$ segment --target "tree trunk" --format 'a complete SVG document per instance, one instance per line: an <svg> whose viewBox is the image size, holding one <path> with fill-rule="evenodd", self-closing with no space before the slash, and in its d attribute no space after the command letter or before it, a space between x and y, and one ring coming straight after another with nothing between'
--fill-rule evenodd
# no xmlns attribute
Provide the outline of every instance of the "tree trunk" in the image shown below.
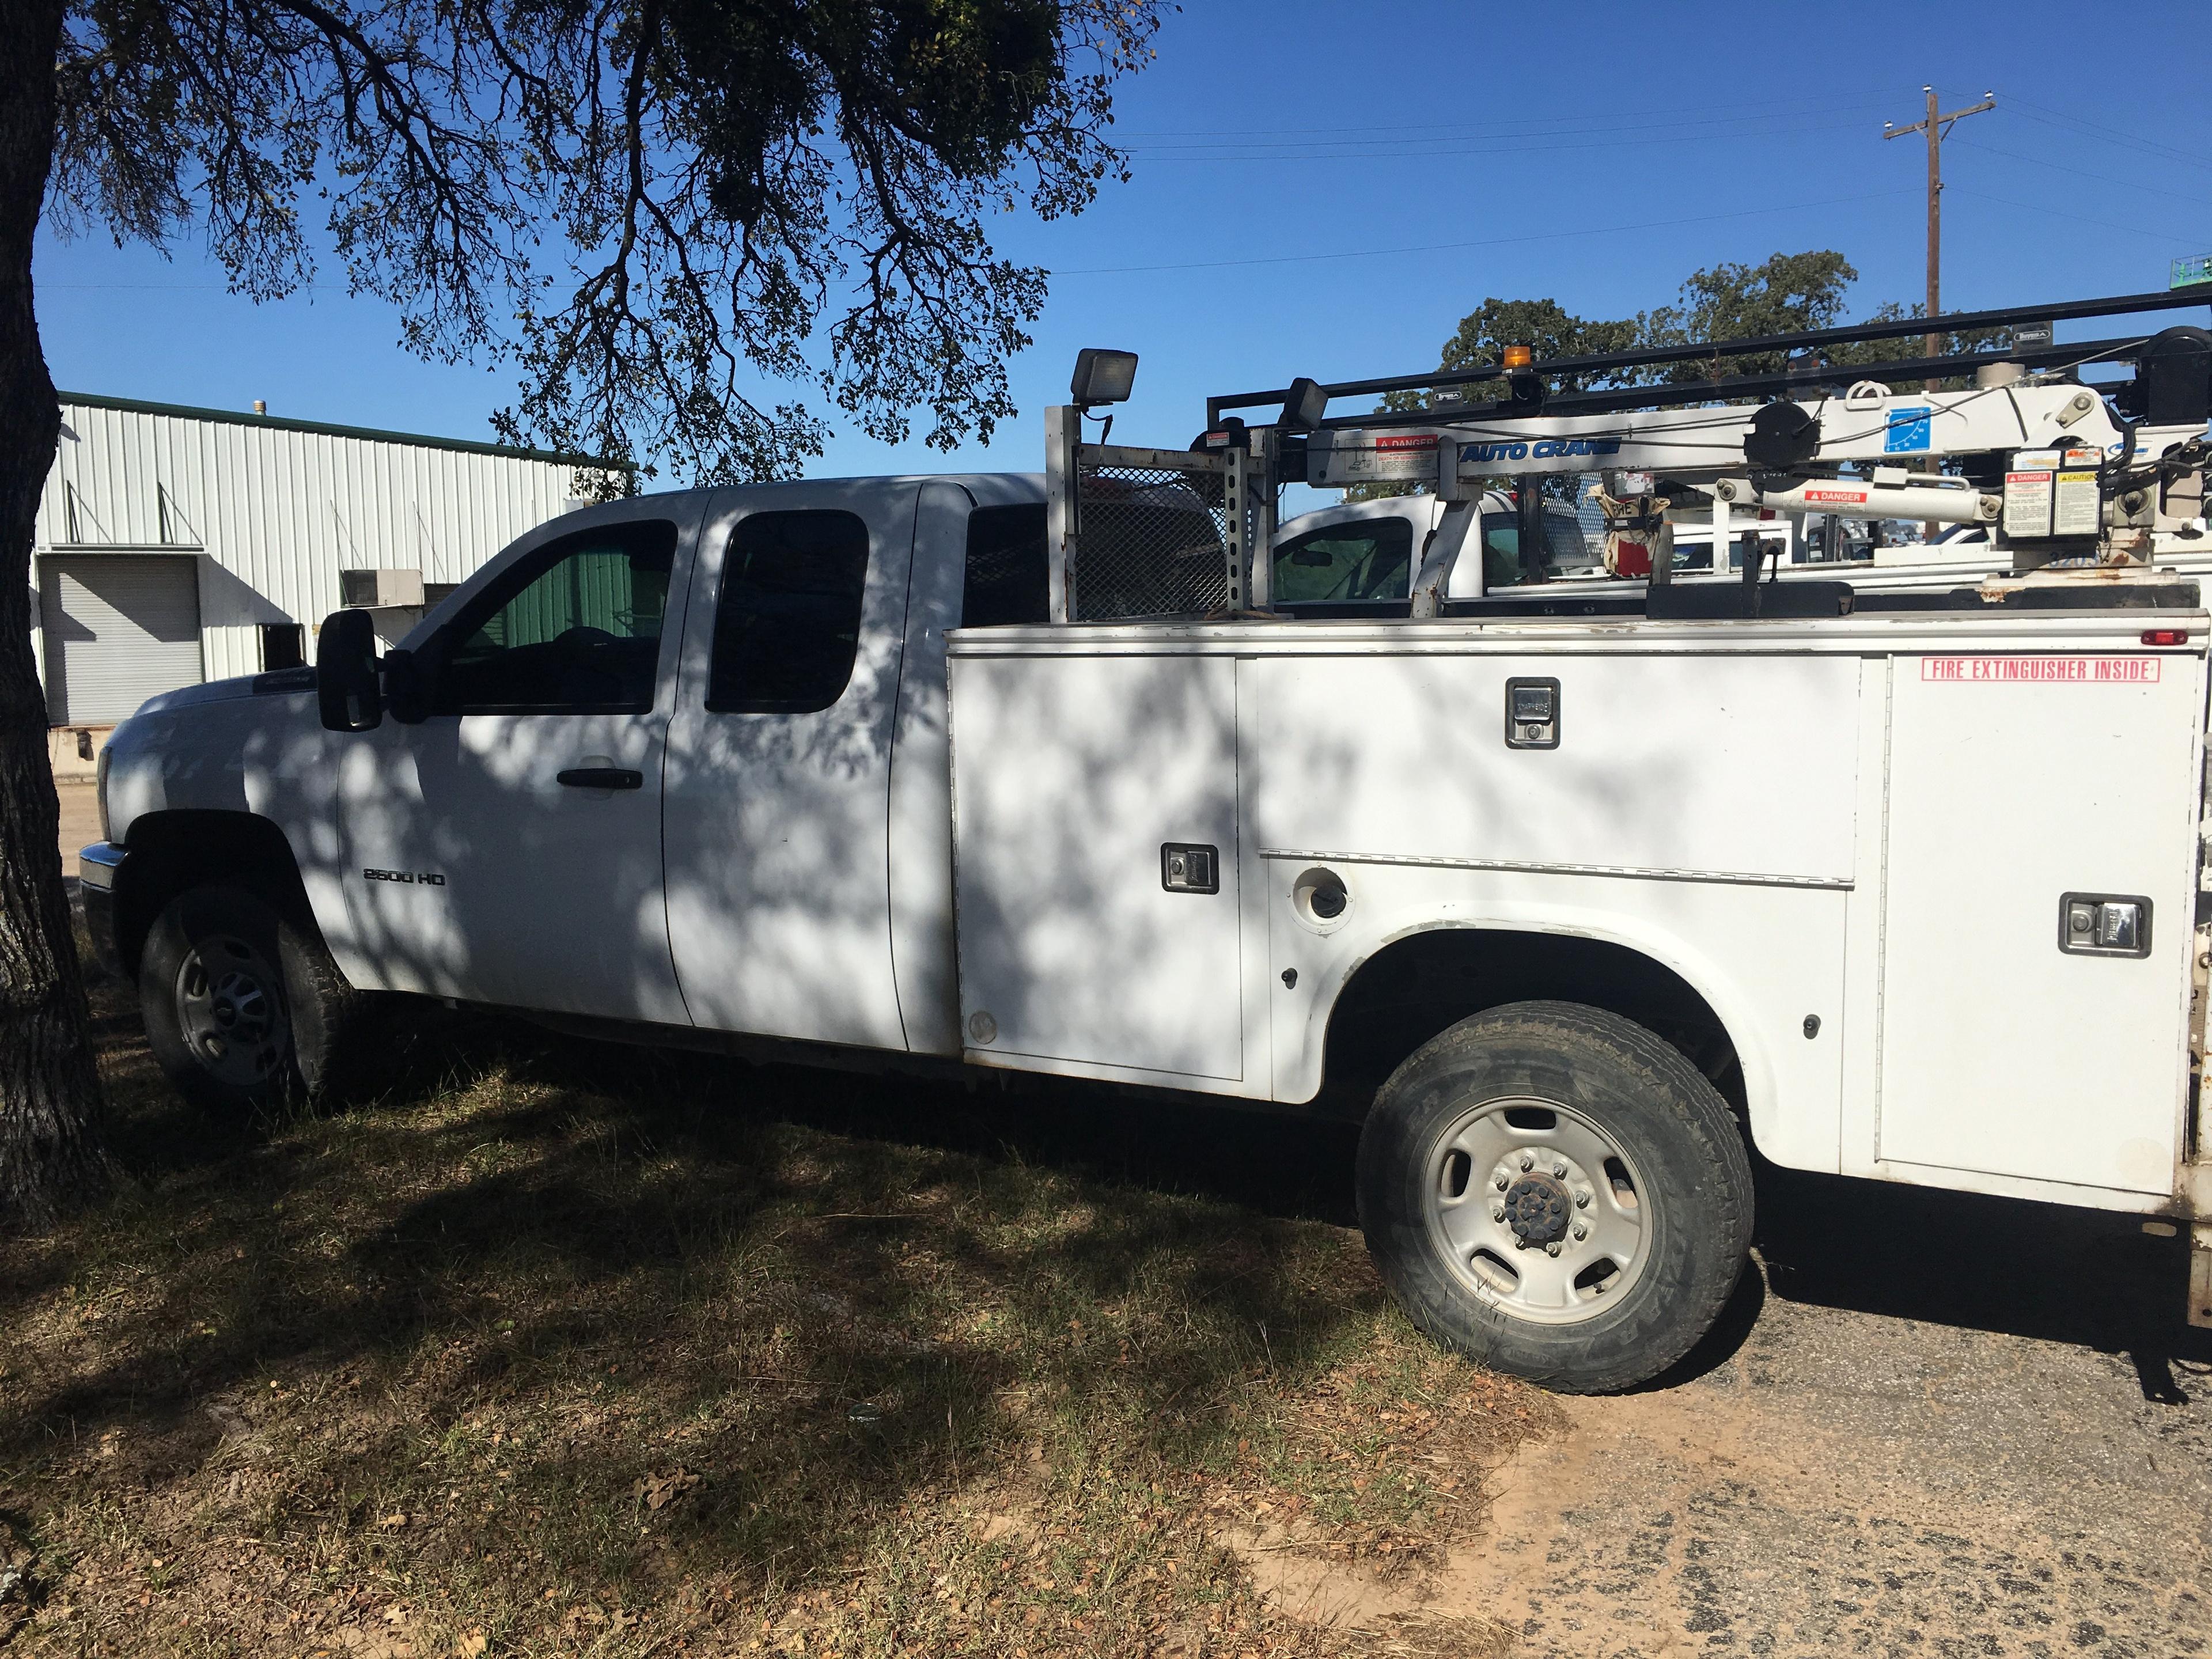
<svg viewBox="0 0 2212 1659"><path fill-rule="evenodd" d="M55 454L60 422L57 396L41 353L33 305L31 259L53 150L56 62L64 0L0 0L0 1225L40 1226L106 1188L111 1171L100 1137L103 1099L88 1034L88 1008L58 853L58 805L45 745L46 716L32 651L31 557L39 499Z"/></svg>

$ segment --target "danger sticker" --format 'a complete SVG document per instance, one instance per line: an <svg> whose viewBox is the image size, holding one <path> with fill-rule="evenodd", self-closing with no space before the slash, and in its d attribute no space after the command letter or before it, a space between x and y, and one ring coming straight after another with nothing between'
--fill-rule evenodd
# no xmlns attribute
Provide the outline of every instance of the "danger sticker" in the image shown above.
<svg viewBox="0 0 2212 1659"><path fill-rule="evenodd" d="M2014 656L1950 656L1922 659L1923 680L1952 683L1989 682L2149 684L2160 680L2160 659L2154 657Z"/></svg>
<svg viewBox="0 0 2212 1659"><path fill-rule="evenodd" d="M1376 451L1382 453L1434 451L1438 441L1435 434L1416 435L1380 435L1374 441Z"/></svg>
<svg viewBox="0 0 2212 1659"><path fill-rule="evenodd" d="M1831 503L1850 504L1863 503L1869 499L1868 493L1863 490L1809 489L1803 491L1803 500L1808 503Z"/></svg>

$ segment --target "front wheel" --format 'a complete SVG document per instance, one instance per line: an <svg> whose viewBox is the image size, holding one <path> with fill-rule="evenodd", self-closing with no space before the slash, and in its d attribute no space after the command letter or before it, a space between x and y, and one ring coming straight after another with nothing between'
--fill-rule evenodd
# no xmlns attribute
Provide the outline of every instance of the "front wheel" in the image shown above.
<svg viewBox="0 0 2212 1659"><path fill-rule="evenodd" d="M255 892L225 884L189 890L163 909L149 931L140 962L139 997L150 1050L167 1075L185 1097L204 1106L228 1110L265 1109L306 1101L321 1090L357 997L343 982L312 926L300 926Z"/></svg>
<svg viewBox="0 0 2212 1659"><path fill-rule="evenodd" d="M1628 1019L1575 1004L1530 1002L1497 1008L1459 1023L1415 1052L1385 1083L1361 1134L1357 1189L1362 1224L1382 1275L1411 1317L1433 1337L1483 1363L1571 1394L1611 1391L1650 1379L1681 1358L1717 1319L1743 1269L1753 1220L1749 1156L1727 1104L1677 1049Z"/></svg>

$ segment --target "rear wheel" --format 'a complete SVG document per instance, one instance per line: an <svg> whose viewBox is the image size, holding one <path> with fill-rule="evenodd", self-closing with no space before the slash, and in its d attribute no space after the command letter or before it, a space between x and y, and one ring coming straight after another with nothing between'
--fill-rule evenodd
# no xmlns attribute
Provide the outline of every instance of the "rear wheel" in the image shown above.
<svg viewBox="0 0 2212 1659"><path fill-rule="evenodd" d="M1566 1392L1602 1392L1644 1382L1682 1358L1717 1318L1741 1273L1752 1229L1753 1196L1748 1157L1729 1106L1678 1051L1643 1027L1609 1013L1573 1004L1525 1002L1463 1020L1414 1053L1384 1085L1362 1133L1358 1182L1361 1221L1379 1268L1407 1313L1432 1336L1482 1362Z"/></svg>
<svg viewBox="0 0 2212 1659"><path fill-rule="evenodd" d="M358 999L339 975L312 927L295 922L257 893L230 884L211 884L188 890L163 909L148 933L139 966L140 1003L151 1051L179 1092L204 1106L235 1110L306 1102L325 1087L337 1044Z"/></svg>

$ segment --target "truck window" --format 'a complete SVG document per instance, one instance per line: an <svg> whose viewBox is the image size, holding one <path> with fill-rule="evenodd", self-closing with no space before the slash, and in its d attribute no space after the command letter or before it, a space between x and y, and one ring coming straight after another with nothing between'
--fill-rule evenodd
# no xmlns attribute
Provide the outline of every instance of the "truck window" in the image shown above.
<svg viewBox="0 0 2212 1659"><path fill-rule="evenodd" d="M730 538L715 622L706 708L721 713L787 714L817 712L836 704L849 678L857 646L869 547L868 530L860 517L841 510L756 513L739 520Z"/></svg>
<svg viewBox="0 0 2212 1659"><path fill-rule="evenodd" d="M457 616L449 635L459 641L435 672L434 708L441 714L643 713L651 709L677 532L672 521L644 521L602 526L556 540L519 561Z"/></svg>
<svg viewBox="0 0 2212 1659"><path fill-rule="evenodd" d="M1309 532L1278 546L1273 556L1272 602L1284 603L1407 599L1410 592L1412 527L1404 518L1385 518L1333 525Z"/></svg>
<svg viewBox="0 0 2212 1659"><path fill-rule="evenodd" d="M1046 509L1042 503L975 508L969 515L960 626L975 627L1041 624L1048 622L1046 561Z"/></svg>
<svg viewBox="0 0 2212 1659"><path fill-rule="evenodd" d="M1574 513L1547 503L1542 520L1545 539L1540 572L1523 572L1517 520L1512 513L1486 512L1483 516L1486 588L1496 588L1595 568L1602 562L1590 550Z"/></svg>

